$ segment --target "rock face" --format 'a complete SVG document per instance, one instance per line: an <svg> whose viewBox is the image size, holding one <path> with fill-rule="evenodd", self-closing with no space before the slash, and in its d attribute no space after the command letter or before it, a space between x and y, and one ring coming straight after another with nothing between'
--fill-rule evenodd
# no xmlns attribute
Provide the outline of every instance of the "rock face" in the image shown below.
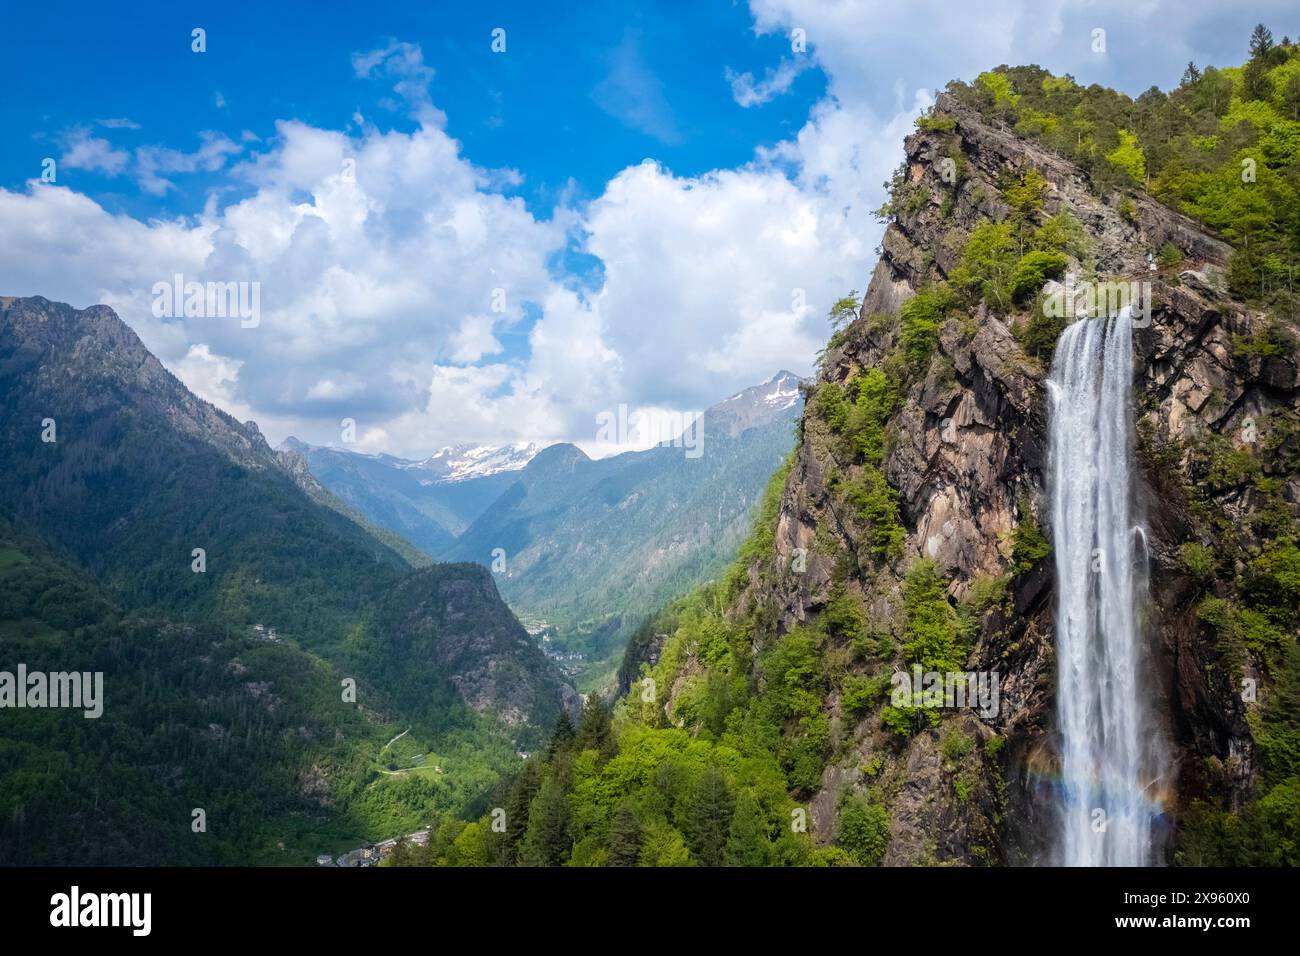
<svg viewBox="0 0 1300 956"><path fill-rule="evenodd" d="M459 697L476 709L494 711L507 725L518 726L528 722L547 729L563 707L576 720L581 708L581 698L567 683L563 682L540 650L500 598L489 570L477 564L439 564L403 578L386 601L379 622L396 658L411 663L414 657L449 679Z"/></svg>
<svg viewBox="0 0 1300 956"><path fill-rule="evenodd" d="M952 602L966 601L980 581L1007 581L1007 598L983 609L973 628L968 668L998 673L1001 705L995 717L965 710L957 720L973 748L939 746L944 728L921 731L900 748L876 715L855 721L832 693L833 756L811 805L815 831L827 839L838 797L845 788L871 788L892 816L888 864L1028 862L1043 860L1052 826L1049 799L1055 760L1052 558L1016 569L1011 558L1017 528L1031 521L1051 539L1044 481L1047 451L1046 368L1022 349L1007 318L990 315L982 305L972 314L945 321L929 371L915 376L889 422L882 472L898 495L905 540L900 558L882 562L868 553L868 529L836 488L836 476L855 476L855 465L838 458L810 399L800 447L784 488L775 540L779 567L786 569L806 550L806 571L769 577L753 573L746 601L768 608L782 631L811 618L830 601L837 566L848 561L847 587L862 602L871 630L900 635L903 573L917 558L930 557L949 580ZM1151 282L1151 324L1136 334L1134 398L1138 423L1139 505L1145 517L1152 554L1150 636L1157 686L1151 690L1176 759L1176 774L1157 787L1171 819L1195 796L1234 806L1251 792L1252 742L1243 703L1213 635L1195 613L1208 591L1180 564L1179 549L1205 527L1187 490L1198 485L1196 445L1211 441L1237 447L1252 440L1251 423L1298 405L1296 356L1243 357L1233 343L1255 336L1267 321L1221 291L1229 247L1189 219L1139 193L1122 216L1116 200L1099 199L1075 165L988 123L945 93L933 115L952 119L951 132L916 132L906 140L906 178L913 201L896 208L857 321L826 351L819 383L838 383L884 362L897 346L899 307L923 285L946 278L958 263L964 238L977 223L1009 216L999 185L1033 167L1048 181L1043 216L1069 211L1084 227L1098 275ZM1222 489L1211 503L1244 529L1264 503L1246 480ZM1147 256L1170 243L1186 257L1176 269L1150 271ZM1300 477L1280 473L1281 498L1293 513L1300 502ZM953 185L949 162L956 146L962 160L961 179ZM1212 587L1219 596L1232 596L1231 574Z"/></svg>

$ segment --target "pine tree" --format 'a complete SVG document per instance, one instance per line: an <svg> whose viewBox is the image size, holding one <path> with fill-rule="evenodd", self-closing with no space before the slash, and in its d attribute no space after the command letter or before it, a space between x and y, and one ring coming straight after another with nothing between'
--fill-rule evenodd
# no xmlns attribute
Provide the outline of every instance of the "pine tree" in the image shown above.
<svg viewBox="0 0 1300 956"><path fill-rule="evenodd" d="M547 752L547 762L553 761L556 755L569 749L575 737L575 731L571 719L566 711L561 710L555 724Z"/></svg>
<svg viewBox="0 0 1300 956"><path fill-rule="evenodd" d="M736 802L724 856L725 865L736 867L762 867L772 865L772 847L769 838L767 821L759 804L748 789L741 791Z"/></svg>
<svg viewBox="0 0 1300 956"><path fill-rule="evenodd" d="M507 863L517 863L529 822L530 808L541 784L541 769L540 762L534 759L525 763L523 768L513 783L505 808L506 812L505 854Z"/></svg>
<svg viewBox="0 0 1300 956"><path fill-rule="evenodd" d="M625 799L616 808L610 822L608 849L608 862L610 866L628 867L637 865L641 853L643 836L641 824L631 799Z"/></svg>
<svg viewBox="0 0 1300 956"><path fill-rule="evenodd" d="M559 781L553 776L547 776L532 803L521 856L521 863L528 866L560 866L568 859L572 849L570 834L568 801Z"/></svg>
<svg viewBox="0 0 1300 956"><path fill-rule="evenodd" d="M1191 86L1196 84L1201 78L1201 73L1193 61L1189 61L1182 77L1181 81L1181 85L1186 86Z"/></svg>
<svg viewBox="0 0 1300 956"><path fill-rule="evenodd" d="M582 713L576 739L576 747L577 751L594 750L608 756L612 749L612 731L609 710L597 693L588 694Z"/></svg>
<svg viewBox="0 0 1300 956"><path fill-rule="evenodd" d="M1263 23L1256 25L1251 35L1249 47L1252 59L1266 57L1273 48L1273 38L1271 32Z"/></svg>
<svg viewBox="0 0 1300 956"><path fill-rule="evenodd" d="M735 801L724 774L716 765L711 764L703 771L691 794L687 813L691 850L704 866L720 866L723 861L723 853L728 839Z"/></svg>

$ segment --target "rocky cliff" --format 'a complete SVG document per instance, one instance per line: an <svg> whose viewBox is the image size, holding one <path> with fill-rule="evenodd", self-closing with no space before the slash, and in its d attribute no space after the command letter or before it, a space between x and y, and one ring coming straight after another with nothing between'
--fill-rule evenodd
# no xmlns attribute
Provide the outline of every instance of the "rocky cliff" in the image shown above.
<svg viewBox="0 0 1300 956"><path fill-rule="evenodd" d="M1174 764L1149 790L1161 813L1165 860L1182 846L1181 824L1194 804L1236 810L1252 799L1258 776L1252 715L1269 691L1269 668L1296 638L1280 616L1252 634L1250 591L1290 530L1300 504L1296 463L1298 372L1293 338L1263 309L1249 307L1226 292L1230 246L1201 225L1136 189L1101 188L1086 171L946 93L905 143L906 161L895 178L880 258L856 319L832 338L808 395L800 442L780 494L771 553L752 553L728 616L751 623L754 658L800 627L823 633L821 694L830 725L820 781L803 789L818 842L835 841L839 808L853 794L885 808L890 823L884 863L1026 863L1048 860L1057 756L1054 734L1053 573L1047 491L1047 381L1053 336L1036 336L1048 314L1057 316L1054 334L1076 313L1081 285L1122 280L1146 299L1148 321L1135 334L1138 497L1151 553L1149 625L1153 700ZM902 712L888 704L889 676L919 659L997 675L997 714L973 708ZM695 649L677 670L662 712L681 727L684 689L704 666ZM1008 244L1015 273L1003 282L976 247L991 236ZM1027 261L1051 264L1031 287L1016 287ZM636 652L655 662L663 640L640 642ZM762 667L753 668L757 694L768 692ZM941 582L943 601L925 598L931 582Z"/></svg>

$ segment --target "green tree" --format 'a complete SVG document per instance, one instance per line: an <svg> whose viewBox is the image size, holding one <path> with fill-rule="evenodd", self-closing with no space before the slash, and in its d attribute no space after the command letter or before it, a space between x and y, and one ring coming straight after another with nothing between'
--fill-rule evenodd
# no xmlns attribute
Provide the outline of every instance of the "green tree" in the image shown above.
<svg viewBox="0 0 1300 956"><path fill-rule="evenodd" d="M1273 49L1273 37L1271 31L1264 24L1258 23L1252 32L1249 44L1249 48L1252 59L1265 59Z"/></svg>
<svg viewBox="0 0 1300 956"><path fill-rule="evenodd" d="M768 823L760 805L749 789L742 789L737 797L724 854L725 865L735 867L762 867L772 865L772 845L769 838Z"/></svg>
<svg viewBox="0 0 1300 956"><path fill-rule="evenodd" d="M587 696L581 716L576 738L576 747L577 751L595 750L606 756L612 752L613 740L610 712L600 695L594 692Z"/></svg>
<svg viewBox="0 0 1300 956"><path fill-rule="evenodd" d="M1004 190L1003 195L1011 209L1013 222L1017 225L1017 232L1023 232L1042 210L1049 184L1037 169L1030 167L1019 179Z"/></svg>
<svg viewBox="0 0 1300 956"><path fill-rule="evenodd" d="M517 862L523 840L528 828L530 809L541 783L541 763L536 758L526 762L512 784L506 804L506 862L511 863Z"/></svg>
<svg viewBox="0 0 1300 956"><path fill-rule="evenodd" d="M862 866L878 866L883 861L889 838L889 816L882 806L870 804L859 796L847 796L841 805L837 825L836 842L849 853Z"/></svg>
<svg viewBox="0 0 1300 956"><path fill-rule="evenodd" d="M1147 166L1144 152L1138 142L1136 134L1126 129L1118 129L1119 145L1106 155L1106 159L1115 166L1125 171L1135 183L1141 184L1145 182Z"/></svg>
<svg viewBox="0 0 1300 956"><path fill-rule="evenodd" d="M567 860L572 849L568 802L562 787L554 775L549 775L542 784L531 806L520 861L527 866L560 866Z"/></svg>
<svg viewBox="0 0 1300 956"><path fill-rule="evenodd" d="M558 754L568 751L577 736L571 719L566 711L562 709L556 720L547 752L547 762L553 761Z"/></svg>
<svg viewBox="0 0 1300 956"><path fill-rule="evenodd" d="M840 298L834 303L829 311L828 316L833 330L837 330L855 319L860 307L859 293L853 289L848 295Z"/></svg>
<svg viewBox="0 0 1300 956"><path fill-rule="evenodd" d="M610 866L623 867L636 866L640 857L643 839L641 823L631 798L625 798L616 808L610 822L608 845L608 861Z"/></svg>
<svg viewBox="0 0 1300 956"><path fill-rule="evenodd" d="M691 793L688 810L688 826L691 850L704 866L721 866L729 834L735 800L724 774L715 764L710 764L702 772Z"/></svg>
<svg viewBox="0 0 1300 956"><path fill-rule="evenodd" d="M1009 282L1019 257L1019 246L1010 223L983 222L973 230L967 241L960 264L953 271L950 277L951 284L974 300L981 299L992 308L1004 309L1010 305Z"/></svg>
<svg viewBox="0 0 1300 956"><path fill-rule="evenodd" d="M923 670L944 672L963 670L965 663L966 652L959 639L958 618L948 599L947 582L939 572L933 560L926 558L915 561L905 576L903 589L906 644L905 651L909 660L922 666Z"/></svg>

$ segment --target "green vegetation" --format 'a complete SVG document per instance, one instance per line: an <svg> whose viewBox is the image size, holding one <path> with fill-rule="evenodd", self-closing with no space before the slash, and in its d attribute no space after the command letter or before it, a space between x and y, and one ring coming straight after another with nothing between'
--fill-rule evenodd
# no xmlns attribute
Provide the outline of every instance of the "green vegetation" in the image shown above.
<svg viewBox="0 0 1300 956"><path fill-rule="evenodd" d="M1010 280L1016 268L1020 246L1009 221L999 222L985 221L974 228L967 241L960 263L950 275L950 283L972 302L981 301L1000 311L1004 311L1011 306Z"/></svg>
<svg viewBox="0 0 1300 956"><path fill-rule="evenodd" d="M916 561L905 575L903 591L905 622L905 636L904 653L909 663L919 664L923 671L947 672L964 670L967 650L962 644L957 613L948 598L948 583L939 573L933 561L927 558Z"/></svg>
<svg viewBox="0 0 1300 956"><path fill-rule="evenodd" d="M808 807L795 802L817 791L832 744L826 700L839 685L846 711L864 714L884 700L889 677L844 671L845 661L877 662L882 646L870 638L859 601L843 587L836 588L817 619L777 635L760 607L746 604L751 574L771 574L775 527L789 460L765 492L753 534L730 573L652 616L629 651L628 661L645 660L657 646L657 663L623 667L629 691L610 708L591 697L576 731L561 717L544 754L535 756L491 799L505 811L505 822L494 829L490 810L470 822L445 813L428 847L406 849L396 864L621 866L876 865L882 860L890 832L884 808L847 794L836 826L837 846L817 848L806 831ZM876 405L889 402L878 376L863 374L848 392L820 392L813 402L842 411L844 424L859 420L865 430L884 421ZM918 640L925 640L924 609L916 623ZM843 435L847 450L870 447Z"/></svg>
<svg viewBox="0 0 1300 956"><path fill-rule="evenodd" d="M1136 99L1096 86L1084 87L1035 67L1005 67L980 75L971 86L956 82L949 87L961 99L1081 165L1102 193L1139 187L1221 232L1236 248L1229 272L1230 288L1236 295L1269 303L1289 316L1297 313L1293 278L1300 266L1300 93L1300 44L1266 42L1257 30L1248 62L1242 67L1200 69L1191 63L1179 86L1167 94L1153 87ZM1119 209L1131 219L1135 211L1131 200L1123 196Z"/></svg>
<svg viewBox="0 0 1300 956"><path fill-rule="evenodd" d="M1292 638L1276 675L1276 680L1262 707L1252 716L1251 726L1261 764L1260 787L1258 797L1237 815L1198 800L1182 820L1183 834L1176 861L1189 866L1300 866L1300 648Z"/></svg>
<svg viewBox="0 0 1300 956"><path fill-rule="evenodd" d="M938 343L939 332L947 311L956 303L947 284L941 283L919 290L900 307L900 337L903 353L909 366L914 370L923 369L928 363Z"/></svg>
<svg viewBox="0 0 1300 956"><path fill-rule="evenodd" d="M1294 865L1300 861L1300 657L1295 635L1300 624L1300 531L1290 505L1284 500L1282 476L1296 473L1294 442L1300 428L1294 413L1279 411L1258 419L1258 442L1238 447L1221 435L1203 435L1190 448L1190 480L1186 490L1203 541L1184 543L1179 552L1180 563L1189 575L1211 591L1198 602L1196 616L1214 639L1230 687L1242 686L1248 660L1267 675L1258 690L1260 704L1248 706L1247 715L1260 764L1255 797L1242 808L1229 809L1199 800L1183 818L1178 862L1189 865ZM1230 516L1221 503L1245 491L1257 502L1245 525ZM1219 760L1210 760L1206 770L1215 780L1225 772Z"/></svg>
<svg viewBox="0 0 1300 956"><path fill-rule="evenodd" d="M1105 157L1111 164L1127 173L1133 182L1140 185L1145 183L1146 175L1146 161L1145 156L1135 134L1125 129L1120 129L1116 131L1120 143Z"/></svg>
<svg viewBox="0 0 1300 956"><path fill-rule="evenodd" d="M883 807L868 802L859 796L846 796L840 805L836 838L837 845L844 849L854 861L863 866L879 866L883 861L888 844L889 830L889 816Z"/></svg>
<svg viewBox="0 0 1300 956"><path fill-rule="evenodd" d="M1185 542L1179 549L1180 565L1193 577L1201 581L1209 580L1214 574L1216 562L1211 549L1197 542Z"/></svg>
<svg viewBox="0 0 1300 956"><path fill-rule="evenodd" d="M1026 573L1051 552L1051 546L1040 530L1027 502L1022 502L1020 510L1022 515L1013 532L1013 548L1012 561L1015 572L1019 574Z"/></svg>
<svg viewBox="0 0 1300 956"><path fill-rule="evenodd" d="M857 374L845 386L829 381L821 382L815 395L815 410L841 442L838 452L855 465L860 465L856 480L837 473L831 476L831 484L852 508L854 513L868 528L868 551L877 558L893 562L900 556L905 536L899 517L897 493L887 482L881 469L888 439L886 423L901 399L902 382L897 379L891 381L883 368L876 367Z"/></svg>
<svg viewBox="0 0 1300 956"><path fill-rule="evenodd" d="M833 330L837 330L851 322L856 318L861 304L859 293L855 289L846 296L839 298L830 308L828 316Z"/></svg>
<svg viewBox="0 0 1300 956"><path fill-rule="evenodd" d="M955 120L950 117L940 116L936 117L922 116L916 119L916 128L924 132L949 133L955 131Z"/></svg>
<svg viewBox="0 0 1300 956"><path fill-rule="evenodd" d="M393 777L383 772L397 747L382 753L385 743L404 729L342 701L339 671L290 643L268 641L249 632L185 622L154 612L125 612L88 576L72 568L36 540L0 520L0 639L11 665L22 660L31 670L104 672L104 716L87 721L78 710L6 710L0 758L0 865L32 863L92 865L260 863L303 864L322 851L339 851L419 825L431 812L472 812L504 770L516 761L509 743L468 717L462 730L443 735L436 764ZM207 833L191 832L191 810L198 806L207 812ZM407 737L401 755L429 748ZM164 776L150 769L173 768Z"/></svg>
<svg viewBox="0 0 1300 956"><path fill-rule="evenodd" d="M1010 275L1008 291L1012 300L1022 302L1037 293L1049 279L1059 278L1064 274L1068 261L1063 253L1035 250L1029 252L1019 259Z"/></svg>

